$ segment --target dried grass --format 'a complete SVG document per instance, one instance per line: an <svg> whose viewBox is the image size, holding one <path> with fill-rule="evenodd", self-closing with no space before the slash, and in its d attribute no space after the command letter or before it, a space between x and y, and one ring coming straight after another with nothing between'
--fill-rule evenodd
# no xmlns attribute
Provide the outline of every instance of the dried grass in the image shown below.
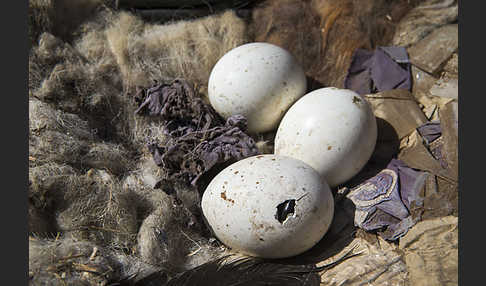
<svg viewBox="0 0 486 286"><path fill-rule="evenodd" d="M79 241L71 239L52 239L44 240L31 238L29 241L29 269L30 285L107 285L110 281L117 280L122 276L124 267L118 261L113 253L91 242L85 241Z"/></svg>
<svg viewBox="0 0 486 286"><path fill-rule="evenodd" d="M62 235L78 239L91 241L103 246L130 252L130 248L134 245L138 227L136 209L137 205L133 200L133 195L130 191L124 190L118 180L106 171L92 169L85 174L81 174L68 167L50 164L30 169L29 179L31 183L29 191L29 198L35 208L41 211L48 211L55 216L55 227Z"/></svg>
<svg viewBox="0 0 486 286"><path fill-rule="evenodd" d="M39 45L32 49L29 58L29 88L32 96L53 104L61 110L77 114L82 114L101 138L131 145L135 149L141 149L148 141L163 141L160 122L133 115L134 103L125 94L133 91L138 86L145 86L157 81L168 81L178 77L183 77L197 86L201 92L205 92L210 71L218 59L229 50L248 41L246 33L246 24L232 12L189 22L179 22L168 25L147 25L135 16L127 12L116 13L106 8L76 30L81 35L73 41L72 45L51 34L45 33L40 36Z"/></svg>
<svg viewBox="0 0 486 286"><path fill-rule="evenodd" d="M79 168L92 168L107 169L116 174L120 174L131 168L129 152L121 145L108 142L101 142L94 130L89 125L87 121L81 119L79 116L54 109L48 104L32 98L29 102L29 154L31 158L31 165L36 166L51 162L70 164Z"/></svg>
<svg viewBox="0 0 486 286"><path fill-rule="evenodd" d="M80 140L93 140L94 138L87 121L81 119L78 115L62 112L62 111L53 109L49 104L42 102L36 99L29 99L29 131L32 133L38 133L44 130L56 131L67 135L71 135Z"/></svg>
<svg viewBox="0 0 486 286"><path fill-rule="evenodd" d="M125 98L121 96L122 88L121 79L115 61L108 50L100 51L103 47L98 47L80 42L74 47L66 43L50 34L43 34L37 47L33 48L29 57L29 87L31 96L50 103L53 107L64 111L77 114L87 121L92 128L97 130L98 137L119 142L127 142L128 124L124 119L127 111L125 107L127 103ZM83 50L84 54L77 49L78 45L91 46L90 53ZM100 54L108 56L99 59ZM93 39L93 32L89 39ZM84 55L95 57L90 58Z"/></svg>
<svg viewBox="0 0 486 286"><path fill-rule="evenodd" d="M190 196L195 193L180 186L176 190L178 200L172 195L168 195L160 189L152 188L158 180L164 176L163 170L155 165L149 154L140 158L139 165L121 182L124 188L136 194L138 205L138 216L142 219L137 238L137 252L143 262L166 269L171 274L190 269L223 254L219 244L212 245L209 241L206 231L200 221L194 216L196 200Z"/></svg>
<svg viewBox="0 0 486 286"><path fill-rule="evenodd" d="M195 225L191 214L185 207L178 205L169 205L164 208L158 208L144 220L140 228L137 239L137 250L143 262L165 268L169 274L176 274L193 268L222 256L225 254L225 249L220 247L217 243L213 245L209 242L208 238L201 235L201 231L200 226Z"/></svg>
<svg viewBox="0 0 486 286"><path fill-rule="evenodd" d="M219 58L231 49L248 41L246 33L246 24L231 11L219 15L191 21L182 21L167 25L156 25L144 24L139 18L127 13L120 13L110 28L105 31L111 50L115 56L125 81L125 86L132 88L136 86L146 86L151 84L155 81L170 81L178 77L183 77L199 87L204 91L212 68Z"/></svg>

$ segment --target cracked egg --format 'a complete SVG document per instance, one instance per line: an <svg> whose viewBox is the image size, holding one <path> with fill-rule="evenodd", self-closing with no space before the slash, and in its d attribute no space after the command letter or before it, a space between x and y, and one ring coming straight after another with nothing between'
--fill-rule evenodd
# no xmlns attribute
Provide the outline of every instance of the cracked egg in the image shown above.
<svg viewBox="0 0 486 286"><path fill-rule="evenodd" d="M201 204L204 216L213 233L219 240L232 249L251 256L267 258L281 258L294 256L300 254L314 246L325 235L333 219L334 207L334 202L332 194L328 185L312 167L299 160L284 156L270 154L254 156L237 162L229 166L219 173L209 184L203 195Z"/></svg>

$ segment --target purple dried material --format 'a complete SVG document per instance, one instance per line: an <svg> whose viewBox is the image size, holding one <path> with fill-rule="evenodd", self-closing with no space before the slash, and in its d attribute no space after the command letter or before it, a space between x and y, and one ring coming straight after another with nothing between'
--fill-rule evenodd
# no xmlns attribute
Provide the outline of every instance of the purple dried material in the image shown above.
<svg viewBox="0 0 486 286"><path fill-rule="evenodd" d="M164 146L148 145L151 152L157 165L162 166L168 171L169 178L184 180L191 183L194 187L198 185L198 180L207 172L219 165L226 165L240 160L245 158L259 154L253 139L245 133L240 128L246 127L246 119L240 115L229 117L225 125L203 130L190 131L181 136L175 138Z"/></svg>
<svg viewBox="0 0 486 286"><path fill-rule="evenodd" d="M433 122L428 122L417 128L418 133L424 138L427 144L430 144L442 135L441 127L439 122L431 121Z"/></svg>
<svg viewBox="0 0 486 286"><path fill-rule="evenodd" d="M168 180L189 183L199 189L204 188L200 182L202 177L211 177L217 171L230 164L245 158L259 154L258 150L253 139L245 133L247 126L247 119L241 115L234 115L228 118L225 122L214 110L211 106L207 104L196 94L191 86L184 79L179 79L169 84L157 84L147 89L140 89L135 97L139 105L136 114L145 114L151 116L157 116L166 121L165 131L169 138L168 142L163 147L154 142L148 143L148 148L151 153L156 164L166 170ZM205 184L208 180L203 180Z"/></svg>
<svg viewBox="0 0 486 286"><path fill-rule="evenodd" d="M442 151L443 147L443 141L441 137L442 135L442 129L439 121L432 121L424 124L417 128L417 131L422 137L425 142L426 147L427 147L434 158L439 161L440 165L445 169L448 169L448 164Z"/></svg>
<svg viewBox="0 0 486 286"><path fill-rule="evenodd" d="M208 128L224 124L224 122L212 107L203 102L202 98L197 95L191 85L186 81L182 79L177 79L169 84L156 84L147 89L139 88L135 96L135 100L140 105L134 113L141 115L157 116L166 121L167 121L167 133L173 132L180 135L191 131L200 130L204 130Z"/></svg>
<svg viewBox="0 0 486 286"><path fill-rule="evenodd" d="M412 85L411 74L411 68L409 59L405 48L401 47L379 47L374 51L369 51L362 49L357 49L353 55L352 61L345 79L344 86L346 89L350 89L361 95L370 94L395 89L404 89L411 90Z"/></svg>
<svg viewBox="0 0 486 286"><path fill-rule="evenodd" d="M388 240L395 240L404 235L420 218L411 215L411 208L417 206L423 206L423 199L419 194L425 182L426 176L425 172L417 171L407 166L401 161L396 159L392 159L385 169L356 188L352 190L349 196L356 206L355 219L355 225L367 231L372 231L377 230L379 235Z"/></svg>
<svg viewBox="0 0 486 286"><path fill-rule="evenodd" d="M428 147L429 148L430 152L435 159L438 160L442 168L447 169L449 166L444 154L443 153L443 147L444 147L442 138L439 138L426 147Z"/></svg>
<svg viewBox="0 0 486 286"><path fill-rule="evenodd" d="M413 203L420 206L423 205L423 197L420 197L419 193L425 182L426 176L427 176L426 172L418 171L411 168L401 161L395 159L389 164L388 169L392 163L399 174L400 186L400 193L401 199L406 208L409 210L411 209Z"/></svg>

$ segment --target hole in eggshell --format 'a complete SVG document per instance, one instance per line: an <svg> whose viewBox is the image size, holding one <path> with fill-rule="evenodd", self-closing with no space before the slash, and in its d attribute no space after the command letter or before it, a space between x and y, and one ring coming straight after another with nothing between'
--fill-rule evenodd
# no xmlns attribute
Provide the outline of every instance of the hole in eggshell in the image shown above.
<svg viewBox="0 0 486 286"><path fill-rule="evenodd" d="M277 212L275 216L276 219L282 224L287 220L289 216L293 215L295 212L295 204L296 200L294 199L290 199L292 200L287 200L279 204L276 208L277 208Z"/></svg>

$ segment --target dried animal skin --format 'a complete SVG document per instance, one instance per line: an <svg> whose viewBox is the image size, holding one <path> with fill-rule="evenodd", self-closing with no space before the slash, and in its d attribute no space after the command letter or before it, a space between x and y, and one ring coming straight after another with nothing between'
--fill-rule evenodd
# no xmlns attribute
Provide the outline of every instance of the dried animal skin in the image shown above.
<svg viewBox="0 0 486 286"><path fill-rule="evenodd" d="M165 131L169 138L162 147L155 142L149 142L148 148L158 166L164 167L170 180L186 182L203 190L205 184L210 182L206 180L203 184L199 184L201 178L210 172L242 159L259 154L253 139L245 133L246 129L246 119L240 115L235 115L227 119L225 124L213 108L196 95L194 91L186 81L179 79L169 84L157 84L147 89L140 90L135 97L140 105L135 113L159 117L165 122Z"/></svg>
<svg viewBox="0 0 486 286"><path fill-rule="evenodd" d="M405 89L410 90L412 86L410 62L405 48L401 47L379 47L373 52L367 51L363 49L359 49L355 51L349 70L344 83L346 89L350 89L355 91L361 95L369 94L394 89Z"/></svg>
<svg viewBox="0 0 486 286"><path fill-rule="evenodd" d="M423 199L419 195L428 173L413 170L400 161L393 158L388 166L374 177L369 179L361 185L351 191L349 197L356 206L355 216L354 220L356 226L368 231L378 230L379 235L388 240L395 240L404 235L420 218L419 208L423 207Z"/></svg>

